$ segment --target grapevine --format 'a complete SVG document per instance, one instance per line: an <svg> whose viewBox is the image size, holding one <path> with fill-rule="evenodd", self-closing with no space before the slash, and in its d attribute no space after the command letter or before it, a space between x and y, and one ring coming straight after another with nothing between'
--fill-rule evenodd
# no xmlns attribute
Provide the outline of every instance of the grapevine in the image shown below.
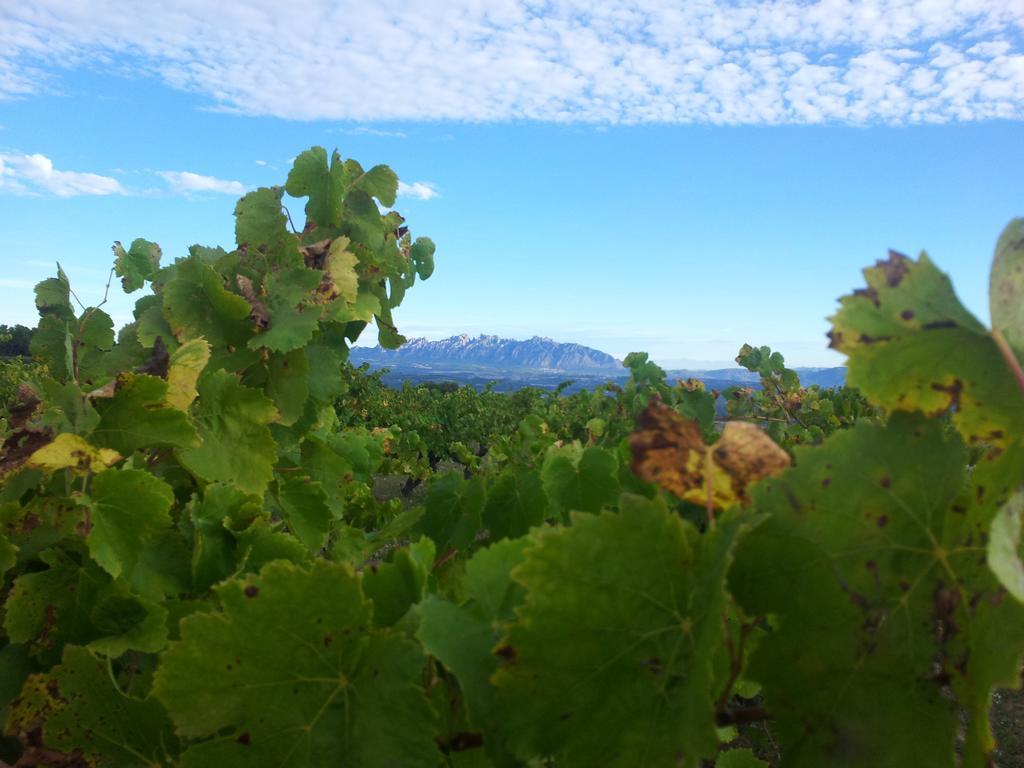
<svg viewBox="0 0 1024 768"><path fill-rule="evenodd" d="M117 333L102 307L78 307L64 271L35 288L40 320L5 416L0 457L0 723L0 762L18 766L765 766L986 766L997 758L988 716L995 689L1018 687L1024 651L1024 443L1024 312L1024 220L1011 221L995 248L990 326L971 316L930 258L894 255L865 270L866 286L842 298L832 322L831 345L848 358L848 389L804 388L777 352L745 345L736 361L760 375L761 388L709 392L696 380L673 382L641 352L627 356L628 381L574 394L415 387L387 390L376 375L348 366L347 349L372 325L385 348L403 343L393 313L409 289L434 273L434 243L411 236L395 206L397 176L315 148L298 155L283 187L260 188L238 201L234 249L198 246L168 264L158 246L143 239L114 246L114 272L128 294L144 289L131 322ZM284 193L306 199L304 227L297 231L282 204ZM402 492L384 498L376 483L391 474L402 478ZM753 737L758 727L774 741L768 750Z"/></svg>

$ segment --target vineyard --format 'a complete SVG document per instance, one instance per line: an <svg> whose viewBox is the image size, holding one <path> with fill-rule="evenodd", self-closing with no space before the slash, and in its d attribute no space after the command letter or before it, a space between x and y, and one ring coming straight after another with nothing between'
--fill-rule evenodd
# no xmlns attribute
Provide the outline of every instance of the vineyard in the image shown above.
<svg viewBox="0 0 1024 768"><path fill-rule="evenodd" d="M34 289L40 318L31 340L32 359L7 363L0 378L8 399L0 426L0 766L327 766L480 768L633 766L859 768L1024 766L1020 698L1024 637L1024 220L1011 221L998 240L991 269L991 320L983 324L961 305L946 275L923 253L915 259L894 252L868 269L831 318L830 345L846 356L848 388L804 387L778 351L744 345L736 362L760 376L760 385L712 392L697 380L673 381L642 352L627 356L628 381L579 392L382 385L380 374L347 363L348 347L370 330L387 349L404 343L393 314L409 289L433 275L435 245L410 233L395 205L397 176L315 148L298 155L283 187L257 189L237 202L235 249L199 246L169 262L151 241L115 242L113 272L126 293L141 291L131 323L118 330L101 306L83 306L62 269ZM283 205L285 193L306 200L304 226Z"/></svg>

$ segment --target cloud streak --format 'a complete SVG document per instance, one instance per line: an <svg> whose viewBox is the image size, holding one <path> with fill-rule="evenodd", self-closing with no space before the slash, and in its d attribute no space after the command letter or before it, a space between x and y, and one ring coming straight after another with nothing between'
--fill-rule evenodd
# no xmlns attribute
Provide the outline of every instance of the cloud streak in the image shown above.
<svg viewBox="0 0 1024 768"><path fill-rule="evenodd" d="M368 136L382 138L390 138L403 139L407 138L407 134L401 131L379 129L368 126L357 126L350 129L346 129L341 132L347 135L358 136Z"/></svg>
<svg viewBox="0 0 1024 768"><path fill-rule="evenodd" d="M162 171L157 174L168 183L172 192L182 194L209 193L217 193L241 196L245 194L247 190L246 186L240 182L231 180L226 180L185 171Z"/></svg>
<svg viewBox="0 0 1024 768"><path fill-rule="evenodd" d="M214 193L240 196L246 193L247 187L239 181L226 180L186 171L162 171L155 173L167 183L166 190L147 190L143 192L126 188L115 178L95 173L59 170L50 158L42 154L0 153L0 194L31 195L53 195L60 197L153 194L167 193L181 195L190 195L204 193Z"/></svg>
<svg viewBox="0 0 1024 768"><path fill-rule="evenodd" d="M51 159L41 154L0 154L0 192L8 192L16 194L33 194L48 193L61 197L70 197L84 195L106 195L126 193L119 181L111 177L90 173L59 170L55 168Z"/></svg>
<svg viewBox="0 0 1024 768"><path fill-rule="evenodd" d="M0 97L15 98L45 90L64 70L117 59L178 89L204 95L215 108L247 114L310 120L396 121L411 120L503 121L524 119L557 122L755 124L804 123L923 123L1024 117L1024 5L1018 0L755 0L738 4L721 0L611 0L598 4L582 0L412 0L384 0L368 5L357 0L312 0L298 8L267 0L227 6L168 0L139 14L126 14L116 0L39 0L9 4L0 13ZM311 39L310 29L330 30L326 38Z"/></svg>
<svg viewBox="0 0 1024 768"><path fill-rule="evenodd" d="M437 197L439 193L432 183L424 182L420 182L406 183L399 180L398 189L398 195L426 201Z"/></svg>

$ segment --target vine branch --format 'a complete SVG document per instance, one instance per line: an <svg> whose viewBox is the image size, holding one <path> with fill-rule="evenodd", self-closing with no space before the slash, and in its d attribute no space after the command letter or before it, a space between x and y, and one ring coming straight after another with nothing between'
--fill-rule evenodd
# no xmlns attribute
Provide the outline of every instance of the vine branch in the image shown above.
<svg viewBox="0 0 1024 768"><path fill-rule="evenodd" d="M1024 371L1014 352L1005 337L999 329L993 327L991 335L1015 379L1020 390L1024 394Z"/></svg>

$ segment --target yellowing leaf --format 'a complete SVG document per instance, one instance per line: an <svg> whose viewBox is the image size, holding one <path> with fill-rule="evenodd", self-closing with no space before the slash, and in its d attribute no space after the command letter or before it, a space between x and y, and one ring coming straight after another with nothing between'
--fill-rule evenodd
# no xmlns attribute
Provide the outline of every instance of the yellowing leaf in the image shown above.
<svg viewBox="0 0 1024 768"><path fill-rule="evenodd" d="M348 237L340 236L332 240L324 240L302 248L307 265L323 270L322 280L316 290L314 303L324 305L324 320L343 322L358 320L369 322L374 315L382 311L380 300L368 291L360 292L358 269L359 257L349 249L350 241Z"/></svg>
<svg viewBox="0 0 1024 768"><path fill-rule="evenodd" d="M72 433L61 433L50 443L34 452L28 461L28 465L50 472L68 468L81 473L102 471L123 458L117 451L106 448L96 448L79 436Z"/></svg>
<svg viewBox="0 0 1024 768"><path fill-rule="evenodd" d="M168 388L166 398L168 404L181 410L187 410L197 395L196 382L210 359L210 346L204 338L197 337L180 346L171 357L167 376Z"/></svg>
<svg viewBox="0 0 1024 768"><path fill-rule="evenodd" d="M729 422L718 441L710 447L704 443L698 422L685 419L667 406L654 401L640 417L639 427L631 437L632 469L642 480L654 483L682 499L711 508L723 509L738 503L745 504L748 500L747 487L761 478L779 473L791 464L788 454L755 425L743 422Z"/></svg>
<svg viewBox="0 0 1024 768"><path fill-rule="evenodd" d="M328 256L327 267L327 272L335 290L348 304L355 303L358 297L358 277L355 269L358 262L357 256L348 249L349 241L348 237L338 237L331 244Z"/></svg>

